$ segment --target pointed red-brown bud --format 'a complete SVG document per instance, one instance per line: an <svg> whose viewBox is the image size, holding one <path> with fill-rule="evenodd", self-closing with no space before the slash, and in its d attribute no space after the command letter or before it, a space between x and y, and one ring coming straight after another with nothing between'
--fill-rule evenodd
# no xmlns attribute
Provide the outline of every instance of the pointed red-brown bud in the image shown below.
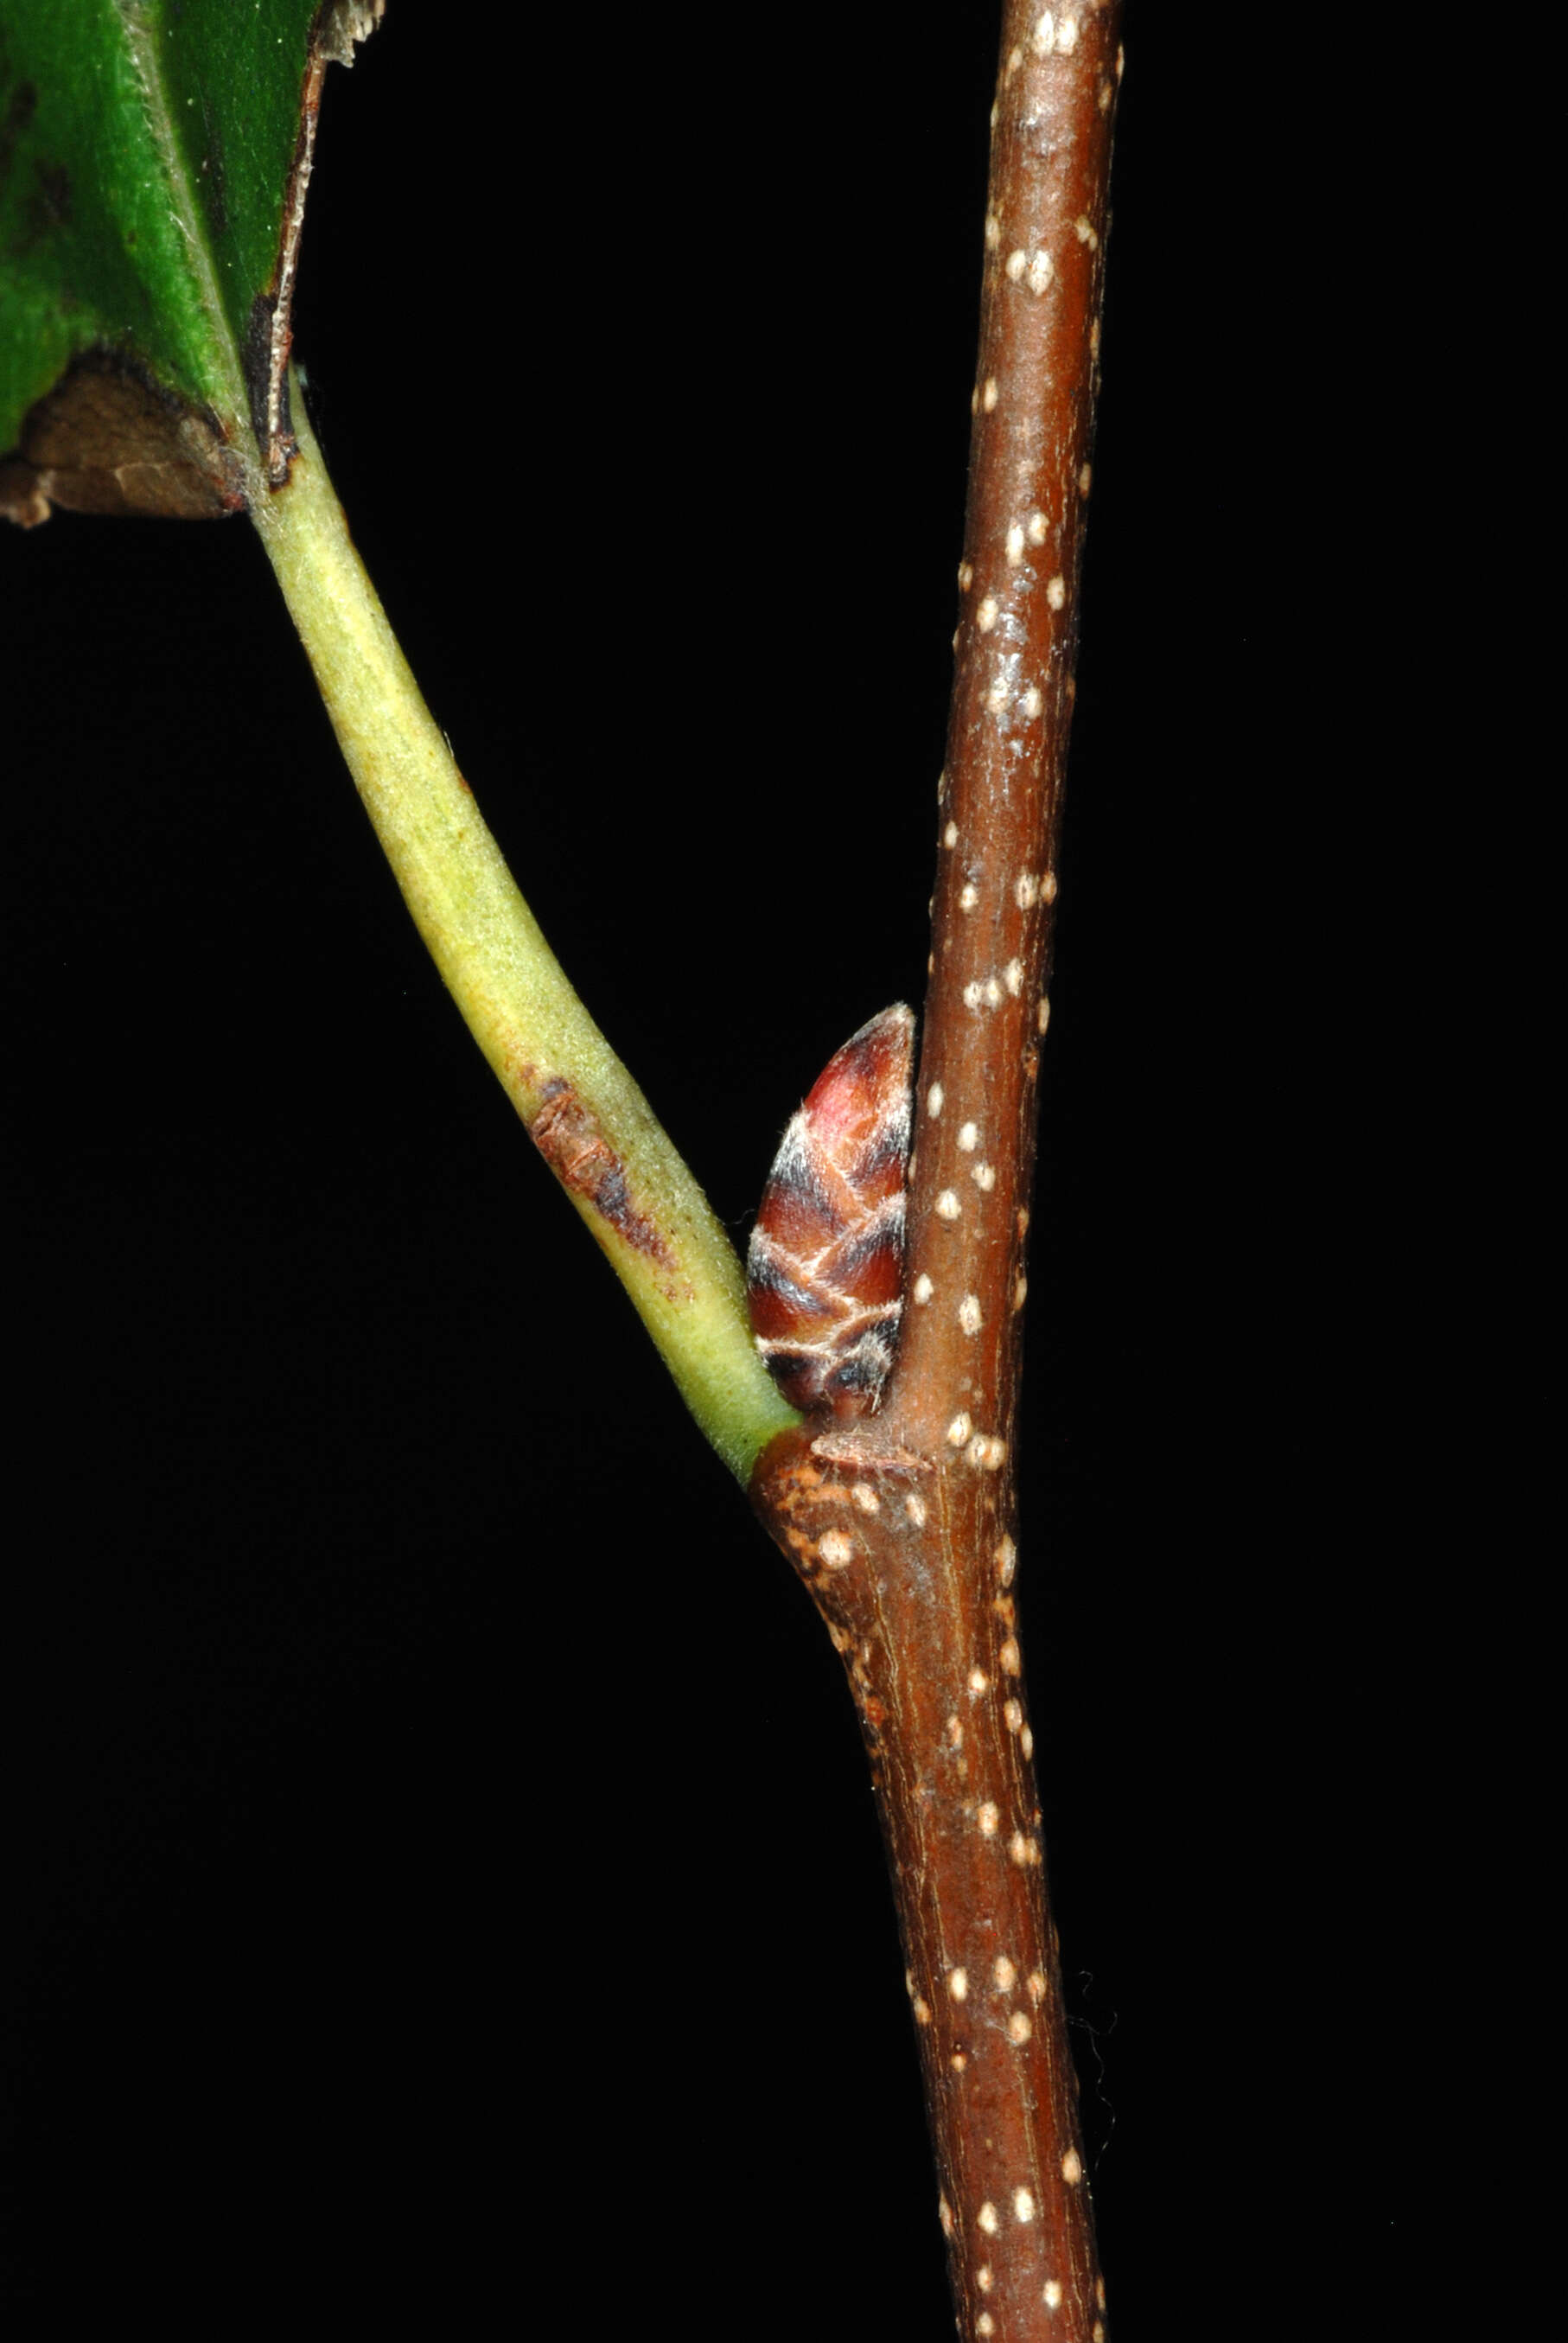
<svg viewBox="0 0 1568 2343"><path fill-rule="evenodd" d="M876 1409L891 1366L902 1308L905 1175L910 1144L914 1018L899 1003L868 1022L832 1058L787 1130L765 1189L748 1256L749 1299L758 1349L786 1396L805 1413L829 1408L842 1420Z"/></svg>

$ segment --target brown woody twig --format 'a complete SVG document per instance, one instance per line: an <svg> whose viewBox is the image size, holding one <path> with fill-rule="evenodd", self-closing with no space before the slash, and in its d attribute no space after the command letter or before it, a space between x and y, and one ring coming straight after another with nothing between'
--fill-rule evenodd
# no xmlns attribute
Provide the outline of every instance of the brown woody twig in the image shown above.
<svg viewBox="0 0 1568 2343"><path fill-rule="evenodd" d="M961 2334L1007 2343L1101 2343L1106 2330L1056 1946L1049 1909L1018 1619L1014 1449L1036 1099L1064 764L1071 714L1079 586L1096 382L1112 118L1121 68L1117 0L1075 0L1053 12L1010 0L1005 12L985 237L986 265L952 709L939 813L939 865L909 1199L910 1241L901 1347L880 1413L826 1433L819 1416L765 1450L752 1484L756 1507L807 1584L847 1665L868 1745L898 1902Z"/></svg>

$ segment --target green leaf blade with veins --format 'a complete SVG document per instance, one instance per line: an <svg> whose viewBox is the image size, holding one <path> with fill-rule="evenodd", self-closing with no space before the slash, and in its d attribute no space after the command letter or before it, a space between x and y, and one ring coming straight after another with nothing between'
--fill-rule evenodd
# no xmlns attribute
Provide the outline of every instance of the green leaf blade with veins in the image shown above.
<svg viewBox="0 0 1568 2343"><path fill-rule="evenodd" d="M283 478L291 447L285 392L289 299L322 71L377 21L381 0L0 0L0 454L17 453L0 471L0 502L19 519L44 518L49 499L87 509L221 513L241 508L260 480Z"/></svg>

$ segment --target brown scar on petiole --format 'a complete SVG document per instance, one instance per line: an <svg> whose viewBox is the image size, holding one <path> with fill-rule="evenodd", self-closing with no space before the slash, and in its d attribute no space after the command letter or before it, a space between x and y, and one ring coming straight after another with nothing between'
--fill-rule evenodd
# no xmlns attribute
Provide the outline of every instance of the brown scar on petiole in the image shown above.
<svg viewBox="0 0 1568 2343"><path fill-rule="evenodd" d="M662 1266L675 1269L676 1261L658 1223L633 1202L627 1170L621 1159L603 1135L596 1117L568 1080L557 1076L544 1083L541 1106L528 1126L531 1137L562 1184L573 1194L585 1200L626 1244Z"/></svg>

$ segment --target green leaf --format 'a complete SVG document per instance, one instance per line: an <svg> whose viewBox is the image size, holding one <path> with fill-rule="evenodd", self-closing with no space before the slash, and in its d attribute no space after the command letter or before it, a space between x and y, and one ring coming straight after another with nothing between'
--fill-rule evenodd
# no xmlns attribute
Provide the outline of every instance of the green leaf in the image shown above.
<svg viewBox="0 0 1568 2343"><path fill-rule="evenodd" d="M49 499L83 509L198 513L240 509L258 484L286 478L292 445L286 400L288 314L322 73L379 20L379 0L0 0L0 508L26 522L45 518Z"/></svg>

